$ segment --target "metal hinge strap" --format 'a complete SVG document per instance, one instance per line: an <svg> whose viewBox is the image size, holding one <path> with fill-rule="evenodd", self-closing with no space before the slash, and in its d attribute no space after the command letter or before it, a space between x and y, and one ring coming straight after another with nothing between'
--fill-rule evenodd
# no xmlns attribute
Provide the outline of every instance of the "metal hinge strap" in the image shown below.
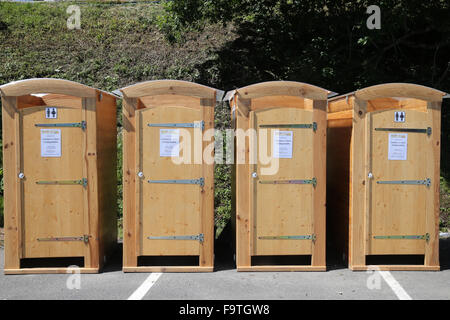
<svg viewBox="0 0 450 320"><path fill-rule="evenodd" d="M201 122L187 123L149 123L148 126L151 127L165 127L184 128L201 128L202 132L204 129L204 125L205 127L204 121L199 121Z"/></svg>
<svg viewBox="0 0 450 320"><path fill-rule="evenodd" d="M80 128L83 130L87 129L86 128L86 121L82 121L78 123L57 123L39 124L35 124L36 127L75 127Z"/></svg>
<svg viewBox="0 0 450 320"><path fill-rule="evenodd" d="M269 124L259 125L260 128L300 128L313 129L313 131L316 131L317 129L317 124L318 123L314 122L310 124Z"/></svg>
<svg viewBox="0 0 450 320"><path fill-rule="evenodd" d="M197 179L190 179L172 180L148 180L148 183L152 183L171 184L196 184L201 186L202 188L204 185L204 178L201 178Z"/></svg>
<svg viewBox="0 0 450 320"><path fill-rule="evenodd" d="M379 236L375 236L372 238L377 239L400 239L419 240L424 240L429 241L430 237L429 233L424 234L426 235L393 235Z"/></svg>
<svg viewBox="0 0 450 320"><path fill-rule="evenodd" d="M375 131L382 131L401 132L422 133L426 133L429 137L430 136L432 132L432 128L430 127L425 128L427 129L411 128L375 128Z"/></svg>
<svg viewBox="0 0 450 320"><path fill-rule="evenodd" d="M81 180L69 180L51 181L37 181L36 184L43 185L81 185L86 188L88 181L86 178L82 178Z"/></svg>
<svg viewBox="0 0 450 320"><path fill-rule="evenodd" d="M317 182L316 178L313 178L309 180L308 179L298 180L260 180L259 183L264 184L311 184L315 187L317 183Z"/></svg>
<svg viewBox="0 0 450 320"><path fill-rule="evenodd" d="M37 241L83 241L84 243L88 243L89 241L89 235L84 235L80 237L57 237L41 238L37 238Z"/></svg>
<svg viewBox="0 0 450 320"><path fill-rule="evenodd" d="M424 180L402 180L384 181L377 181L377 184L395 184L414 185L426 185L428 188L431 184L431 180L432 179L428 178Z"/></svg>
<svg viewBox="0 0 450 320"><path fill-rule="evenodd" d="M147 237L147 239L152 240L195 240L201 242L205 241L204 240L204 235L202 232L201 234L195 235L189 235L169 236L151 236Z"/></svg>
<svg viewBox="0 0 450 320"><path fill-rule="evenodd" d="M283 236L262 236L258 237L258 239L263 240L311 240L315 241L316 239L316 235L314 234L310 235L301 235Z"/></svg>

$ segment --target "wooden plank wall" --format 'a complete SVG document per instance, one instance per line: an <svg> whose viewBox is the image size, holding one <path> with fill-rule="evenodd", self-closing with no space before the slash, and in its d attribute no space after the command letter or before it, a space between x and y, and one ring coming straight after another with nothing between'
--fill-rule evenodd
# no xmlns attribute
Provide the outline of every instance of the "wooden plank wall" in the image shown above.
<svg viewBox="0 0 450 320"><path fill-rule="evenodd" d="M326 216L327 220L327 254L330 258L330 261L341 261L347 264L349 255L350 193L350 176L352 124L354 96L344 97L328 103L328 110L327 117L328 121L327 136L327 163L326 167L327 181L327 212Z"/></svg>
<svg viewBox="0 0 450 320"><path fill-rule="evenodd" d="M19 269L22 249L21 237L19 232L20 228L20 221L17 215L16 205L16 192L19 182L17 176L18 173L16 168L17 162L16 155L16 149L18 145L16 134L16 120L19 116L16 106L17 97L2 97L2 119L3 141L3 159L4 181L4 215L5 237L5 260L4 269Z"/></svg>
<svg viewBox="0 0 450 320"><path fill-rule="evenodd" d="M124 95L122 115L123 119L123 194L124 228L123 271L128 272L142 272L162 270L166 272L177 271L191 272L200 271L212 271L214 259L214 163L202 165L202 175L205 179L205 187L202 192L201 226L205 241L200 245L200 252L199 267L186 267L182 266L164 267L137 267L137 258L141 253L139 248L140 238L140 222L136 214L136 198L138 191L136 187L137 172L136 163L136 155L139 150L136 144L136 138L138 128L136 122L136 111L143 108L171 106L177 105L201 110L203 119L205 123L205 131L214 128L214 107L217 100L207 98L203 99L187 96L168 94L166 93L172 89L166 88L156 95L144 96L140 98L130 98ZM214 141L213 140L203 142L203 149Z"/></svg>
<svg viewBox="0 0 450 320"><path fill-rule="evenodd" d="M23 96L2 96L3 155L4 161L3 166L6 174L4 178L5 186L5 231L6 235L5 252L5 273L57 273L64 272L66 268L40 268L20 269L20 259L22 255L21 219L20 206L22 200L20 196L21 184L17 176L22 166L18 158L22 149L19 142L20 134L20 122L18 109L44 105L75 106L81 102L83 107L82 118L87 124L86 132L82 147L85 153L83 174L88 180L88 186L84 198L84 218L85 222L84 233L91 236L84 252L85 265L80 272L87 273L97 272L103 260L103 254L99 255L99 250L107 250L111 243L117 239L116 210L116 139L116 98L105 93L101 93L103 99L99 99L100 91L84 86L58 80L40 80L41 87L36 80L30 89L30 81L24 82L23 86L25 91ZM56 94L48 94L41 97L32 96L27 93L37 91L60 92ZM16 90L19 95L22 89L5 88L5 90ZM78 96L69 96L72 91ZM115 201L110 201L113 196Z"/></svg>
<svg viewBox="0 0 450 320"><path fill-rule="evenodd" d="M367 110L367 102L359 99L354 99L354 105L353 122L351 144L350 194L350 198L349 251L349 267L365 265L364 246L364 218L365 182L366 178L364 170L365 168L366 158L364 153L365 147L366 130L364 121Z"/></svg>
<svg viewBox="0 0 450 320"><path fill-rule="evenodd" d="M233 157L233 164L231 168L231 219L230 223L231 227L232 243L232 247L234 254L236 253L236 234L237 229L236 218L236 186L237 182L236 175L236 139L234 135L232 139ZM236 110L231 109L231 127L234 133L236 129ZM236 264L236 254L234 256L234 261ZM230 103L231 106L231 100Z"/></svg>
<svg viewBox="0 0 450 320"><path fill-rule="evenodd" d="M214 163L208 164L202 158L202 169L205 186L201 192L202 194L202 200L201 209L202 207L201 229L204 234L204 241L201 245L200 252L200 267L213 267L214 263L214 182ZM214 99L203 100L207 103L204 103L202 108L204 124L204 129L203 133L214 128L214 108L216 101L215 96ZM203 141L202 146L202 155L209 144L214 143L214 137L212 137L211 141ZM211 155L214 160L214 149Z"/></svg>
<svg viewBox="0 0 450 320"><path fill-rule="evenodd" d="M230 102L236 129L245 132L249 129L252 118L250 113L250 105L252 110L258 110L271 107L288 107L310 110L314 107L313 119L318 125L318 129L314 137L314 152L315 162L313 175L320 181L315 188L313 204L314 210L314 232L318 238L313 246L312 259L312 266L280 266L276 265L268 266L252 266L251 259L253 252L251 235L252 221L252 207L250 193L252 189L249 173L251 172L249 163L250 155L250 139L244 139L235 139L235 163L233 168L235 184L234 197L236 248L236 262L238 271L323 271L326 267L325 249L326 243L326 221L325 212L326 200L325 196L326 190L326 174L325 170L326 160L326 135L327 131L326 104L326 100L306 100L300 97L295 97L280 95L273 97L259 97L251 99L243 98L237 93Z"/></svg>
<svg viewBox="0 0 450 320"><path fill-rule="evenodd" d="M428 118L431 123L432 131L430 142L430 150L427 161L427 170L429 177L431 175L433 192L430 192L427 201L426 229L430 236L430 240L425 248L425 267L436 267L439 271L439 229L440 207L440 159L441 137L441 101L437 102L427 102Z"/></svg>
<svg viewBox="0 0 450 320"><path fill-rule="evenodd" d="M313 219L314 233L316 236L316 241L314 242L312 256L312 266L321 267L326 267L326 187L327 183L326 172L327 147L326 149L327 137L327 114L326 110L327 104L326 100L313 100L313 122L317 122L317 129L314 135L313 142L313 175L317 180L317 184L313 193Z"/></svg>
<svg viewBox="0 0 450 320"><path fill-rule="evenodd" d="M86 123L84 150L84 172L83 176L88 179L88 186L85 193L84 206L84 210L85 234L90 236L89 241L89 246L86 246L85 255L85 267L92 268L100 268L99 249L99 213L98 190L97 162L98 158L97 153L97 132L96 109L96 103L97 97L91 98L82 98L83 109L82 118Z"/></svg>
<svg viewBox="0 0 450 320"><path fill-rule="evenodd" d="M236 179L236 245L236 261L238 270L241 268L251 267L251 253L249 245L251 241L250 236L250 221L249 202L250 196L249 171L250 167L249 162L249 153L245 145L245 139L242 143L240 139L236 139L236 157L235 161ZM241 103L236 95L231 105L231 106L235 108L236 124L236 128L246 132L249 127L249 120L238 108L238 104Z"/></svg>
<svg viewBox="0 0 450 320"><path fill-rule="evenodd" d="M349 265L352 270L365 270L369 267L365 263L365 214L366 188L365 184L366 152L366 114L370 112L392 109L404 109L415 110L428 113L433 132L438 132L437 136L433 134L430 143L433 151L428 154L430 158L427 164L430 174L435 182L439 180L440 118L441 103L409 98L375 98L369 101L357 99L351 94L347 99L343 97L336 100L329 101L328 110L328 124L327 147L328 152L327 167L327 233L329 237L329 251L338 249L338 255L348 253ZM427 214L427 231L430 235L430 241L426 248L424 265L405 265L379 266L383 270L439 270L438 226L439 222L439 183L435 183L434 192L430 193L430 197L427 201L427 212L433 212L433 214ZM348 203L345 196L346 192L348 196Z"/></svg>
<svg viewBox="0 0 450 320"><path fill-rule="evenodd" d="M139 240L136 231L136 207L135 197L136 172L135 165L135 151L136 131L135 114L137 107L137 98L129 98L124 95L122 113L123 129L122 133L123 137L123 220L123 268L137 267L137 259L136 244Z"/></svg>

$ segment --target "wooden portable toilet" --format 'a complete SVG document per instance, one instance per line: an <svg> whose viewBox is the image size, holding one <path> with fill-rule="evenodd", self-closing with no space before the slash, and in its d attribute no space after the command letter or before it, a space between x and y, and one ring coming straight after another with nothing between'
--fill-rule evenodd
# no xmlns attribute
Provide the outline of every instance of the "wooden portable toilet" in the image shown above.
<svg viewBox="0 0 450 320"><path fill-rule="evenodd" d="M328 106L328 164L328 178L330 195L327 200L328 213L327 220L335 222L334 239L341 247L341 251L348 256L349 267L353 270L367 270L377 267L382 270L439 270L439 205L440 171L440 117L443 92L419 85L400 83L392 83L378 85L358 90L352 93L330 99Z"/></svg>
<svg viewBox="0 0 450 320"><path fill-rule="evenodd" d="M189 82L172 80L159 80L140 83L120 89L123 94L123 177L124 239L123 272L206 272L213 271L214 214L214 108L217 98L222 99L222 94L215 89Z"/></svg>
<svg viewBox="0 0 450 320"><path fill-rule="evenodd" d="M232 119L235 130L235 159L234 172L236 252L237 271L326 271L325 241L326 131L326 101L330 91L309 84L286 81L275 81L255 84L228 93L225 99L229 100L232 111ZM270 160L264 159L270 155Z"/></svg>
<svg viewBox="0 0 450 320"><path fill-rule="evenodd" d="M113 249L117 241L116 180L116 98L111 94L71 81L55 79L28 79L0 86L2 100L5 237L5 263L4 270L6 274L43 273L66 273L69 265L78 265L80 273L97 273L102 266L105 258Z"/></svg>

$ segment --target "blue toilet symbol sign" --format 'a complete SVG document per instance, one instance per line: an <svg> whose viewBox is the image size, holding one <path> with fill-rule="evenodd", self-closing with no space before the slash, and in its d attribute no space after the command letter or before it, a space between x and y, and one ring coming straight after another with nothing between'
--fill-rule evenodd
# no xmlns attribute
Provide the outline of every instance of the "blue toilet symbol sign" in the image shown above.
<svg viewBox="0 0 450 320"><path fill-rule="evenodd" d="M54 107L47 107L45 111L46 118L51 119L56 119L57 117L57 109Z"/></svg>
<svg viewBox="0 0 450 320"><path fill-rule="evenodd" d="M395 114L394 121L397 122L405 122L406 116L404 111L396 111Z"/></svg>

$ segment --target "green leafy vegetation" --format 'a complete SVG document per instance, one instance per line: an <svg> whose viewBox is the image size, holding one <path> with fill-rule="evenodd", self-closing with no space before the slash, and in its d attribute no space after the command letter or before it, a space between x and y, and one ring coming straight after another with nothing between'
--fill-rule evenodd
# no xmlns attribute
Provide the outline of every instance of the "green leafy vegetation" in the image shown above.
<svg viewBox="0 0 450 320"><path fill-rule="evenodd" d="M228 90L262 81L287 80L306 82L341 93L384 82L412 82L450 92L450 2L442 0L418 1L378 1L381 11L381 30L369 30L366 25L368 1L228 0L174 0L157 3L77 3L81 8L81 30L69 30L66 25L67 15L66 9L71 3L0 3L0 84L35 77L63 78L109 91L141 81L167 78L191 81L218 88ZM450 133L450 106L448 98L443 104L442 125L441 230L449 229ZM218 236L231 217L231 166L218 163L215 167L215 221ZM228 104L222 103L215 108L215 125L217 129L231 128ZM122 172L119 165L117 173L118 181L118 216L121 226L122 208ZM118 110L118 158L121 165L121 117ZM3 209L1 210L0 221L2 226Z"/></svg>
<svg viewBox="0 0 450 320"><path fill-rule="evenodd" d="M199 81L200 67L215 57L215 50L234 36L230 28L224 28L220 25L208 25L202 33L196 31L183 33L183 43L170 43L161 29L166 23L161 24L163 5L154 3L134 4L109 3L105 4L87 3L10 3L0 2L0 84L18 80L36 77L63 78L109 91L146 80L165 79L175 79L198 82L207 85L212 83ZM117 119L118 127L118 203L119 235L122 235L122 179L121 102L119 102ZM69 30L66 25L67 17L66 8L71 4L79 4L81 9L81 30ZM221 223L230 217L230 203L225 199L217 199L230 193L217 191L216 196L216 209L222 217L215 219ZM229 188L229 180L225 170L219 169L216 173L222 182L218 187ZM229 114L227 106L221 104L215 111L219 114ZM210 78L215 80L214 67L210 69ZM3 210L0 210L0 226L3 226ZM229 123L216 123L220 127L228 127ZM1 193L0 204L3 203L3 193Z"/></svg>
<svg viewBox="0 0 450 320"><path fill-rule="evenodd" d="M122 179L123 175L122 166L123 160L122 129L121 122L118 127L117 144L117 184L118 182L117 189L117 199L118 221L118 234L119 238L123 238L123 198L122 191L123 193ZM120 112L121 108L121 101L118 109Z"/></svg>
<svg viewBox="0 0 450 320"><path fill-rule="evenodd" d="M3 204L4 200L3 191L4 190L3 185L4 187L3 180L3 167L2 167L0 169L0 227L1 229L4 225L4 212L3 208L4 208ZM3 165L3 152L2 154L3 146L2 139L0 139L0 160L1 166L4 166Z"/></svg>
<svg viewBox="0 0 450 320"><path fill-rule="evenodd" d="M208 25L219 23L225 27L232 26L236 36L216 51L216 58L206 63L199 78L217 87L229 89L263 81L290 80L309 83L341 93L345 93L375 84L393 82L407 82L421 84L450 93L450 2L441 0L426 1L412 0L353 1L270 0L217 0L213 1L193 0L173 0L167 6L164 14L172 24L170 34L192 30L203 31ZM450 99L445 99L442 106L441 167L441 230L449 229L450 204L449 199L450 163ZM366 9L373 4L379 5L381 12L381 29L367 29L366 22L368 16ZM216 77L210 78L212 68Z"/></svg>

